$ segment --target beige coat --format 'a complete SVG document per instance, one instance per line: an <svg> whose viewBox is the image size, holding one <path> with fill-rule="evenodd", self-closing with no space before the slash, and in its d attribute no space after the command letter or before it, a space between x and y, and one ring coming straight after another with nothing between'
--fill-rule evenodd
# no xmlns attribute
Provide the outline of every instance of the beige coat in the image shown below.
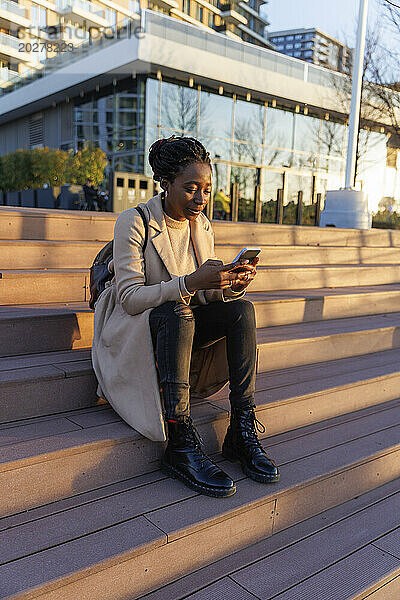
<svg viewBox="0 0 400 600"><path fill-rule="evenodd" d="M182 301L176 260L172 250L159 194L141 206L144 210L149 224L148 240L144 255L141 249L145 233L143 222L135 208L125 210L117 219L114 234L114 261L115 276L98 300L95 309L95 328L92 351L93 366L99 383L98 395L106 399L127 423L151 440L162 441L166 439L159 383L149 324L149 315L152 309L168 301ZM228 369L225 338L204 349L192 353L190 380L191 398L204 398L221 389L228 382ZM199 264L203 264L208 258L214 258L214 237L210 222L202 212L194 222L192 228L192 240ZM227 301L242 296L232 295L230 291L209 290L196 292L197 303L205 304L219 300ZM145 285L144 265L147 273Z"/></svg>

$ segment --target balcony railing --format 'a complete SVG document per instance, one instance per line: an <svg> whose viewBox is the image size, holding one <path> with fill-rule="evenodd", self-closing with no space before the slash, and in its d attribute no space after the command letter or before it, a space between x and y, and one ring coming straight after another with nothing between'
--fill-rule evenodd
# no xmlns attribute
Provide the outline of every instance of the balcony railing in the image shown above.
<svg viewBox="0 0 400 600"><path fill-rule="evenodd" d="M226 57L273 72L300 80L327 87L332 87L332 78L340 78L344 75L276 52L272 50L239 40L234 40L222 34L180 21L174 18L148 10L143 10L141 23L145 33L159 39L162 44L164 40L180 44L184 47L195 45L200 50L204 50L217 57ZM65 66L99 50L116 43L123 39L133 37L138 23L134 20L124 20L111 28L115 31L114 36L102 36L95 40L83 43L72 52L65 53L48 59L40 71L24 78L19 85L7 87L8 92L39 77L44 77ZM18 38L11 38L14 44L18 44ZM91 4L83 0L79 0L79 4ZM62 0L69 3L72 0ZM7 38L12 37L2 34Z"/></svg>
<svg viewBox="0 0 400 600"><path fill-rule="evenodd" d="M4 68L0 68L0 84L5 82L10 83L18 81L21 79L21 74L15 71L13 71L5 67Z"/></svg>
<svg viewBox="0 0 400 600"><path fill-rule="evenodd" d="M56 9L63 11L73 10L75 8L81 9L96 15L102 18L105 18L105 14L103 9L99 6L92 3L86 0L56 0Z"/></svg>
<svg viewBox="0 0 400 600"><path fill-rule="evenodd" d="M25 18L26 16L26 11L25 7L20 6L15 2L8 0L0 0L0 9L7 10L5 11L11 12L17 15Z"/></svg>
<svg viewBox="0 0 400 600"><path fill-rule="evenodd" d="M21 51L21 40L18 38L4 33L0 33L0 47L2 47L1 52L14 58L21 62L29 63L33 65L40 64L40 53L34 52ZM21 82L25 81L21 77ZM10 85L9 88L13 88Z"/></svg>
<svg viewBox="0 0 400 600"><path fill-rule="evenodd" d="M20 42L19 38L0 32L0 45L8 46L14 50L18 51L20 47Z"/></svg>
<svg viewBox="0 0 400 600"><path fill-rule="evenodd" d="M220 16L228 22L237 23L248 24L247 18L240 13L237 4L233 3L228 3L226 4L220 4L220 9L221 11Z"/></svg>

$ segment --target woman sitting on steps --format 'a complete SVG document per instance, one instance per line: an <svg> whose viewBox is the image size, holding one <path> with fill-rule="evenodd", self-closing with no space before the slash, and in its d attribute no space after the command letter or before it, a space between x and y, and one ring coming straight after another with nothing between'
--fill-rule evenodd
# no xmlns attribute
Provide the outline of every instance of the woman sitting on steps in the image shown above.
<svg viewBox="0 0 400 600"><path fill-rule="evenodd" d="M124 420L145 436L156 441L165 441L167 428L168 442L161 462L163 471L181 480L192 489L210 496L225 497L236 493L235 483L204 452L190 416L189 398L204 398L220 390L229 380L231 416L222 451L227 459L240 461L245 474L257 481L265 483L279 480L279 470L265 453L257 438L254 398L255 390L256 332L254 306L242 298L247 287L256 275L257 257L239 273L215 258L213 233L210 222L202 212L211 196L212 172L209 154L197 139L173 136L155 142L150 149L149 160L156 181L160 182L163 192L142 205L148 226L148 243L142 252L146 229L136 208L125 210L118 218L115 226L112 268L116 275L96 303L93 348L93 365L99 384L98 393L107 399Z"/></svg>

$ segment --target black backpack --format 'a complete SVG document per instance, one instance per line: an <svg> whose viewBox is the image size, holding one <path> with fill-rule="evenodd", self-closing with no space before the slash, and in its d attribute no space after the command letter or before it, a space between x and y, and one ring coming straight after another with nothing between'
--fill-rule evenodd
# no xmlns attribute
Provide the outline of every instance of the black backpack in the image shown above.
<svg viewBox="0 0 400 600"><path fill-rule="evenodd" d="M90 270L90 294L89 307L94 310L96 301L105 288L105 284L112 279L113 275L109 272L108 267L109 263L113 257L113 240L110 240L100 251L95 258ZM139 213L143 221L145 229L145 236L142 248L143 254L147 245L148 233L148 225L147 220L143 211L138 205L136 209Z"/></svg>

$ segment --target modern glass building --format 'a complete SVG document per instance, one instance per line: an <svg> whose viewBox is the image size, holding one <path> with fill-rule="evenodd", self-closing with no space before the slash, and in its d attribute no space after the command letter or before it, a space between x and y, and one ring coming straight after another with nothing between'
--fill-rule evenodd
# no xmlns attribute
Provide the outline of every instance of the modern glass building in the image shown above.
<svg viewBox="0 0 400 600"><path fill-rule="evenodd" d="M347 145L347 126L342 122L333 121L327 113L323 118L306 114L297 107L290 109L273 101L261 103L239 94L220 93L204 86L185 85L165 79L160 72L157 77L147 76L126 82L126 87L102 98L83 103L74 108L74 139L61 147L80 149L89 141L100 147L107 153L112 170L152 175L147 159L148 148L156 139L173 135L195 136L204 144L212 157L215 191L222 190L227 196L238 195L236 219L266 222L273 218L267 203L276 200L278 190L283 190L283 205L296 204L300 190L305 206L315 203L317 194L324 196L327 190L339 188L344 185L345 156ZM362 130L360 137L360 154L357 171L357 186L368 191L371 207L377 207L382 197L391 196L400 201L400 183L392 157L388 160L388 135L379 130ZM285 219L293 221L294 211Z"/></svg>
<svg viewBox="0 0 400 600"><path fill-rule="evenodd" d="M331 81L334 76L340 84L344 75L241 41L231 40L218 33L200 31L197 27L145 10L143 39L117 39L87 50L87 54L69 56L55 67L50 64L43 77L18 88L0 99L0 138L0 150L2 154L18 147L41 145L77 150L89 142L100 147L107 153L110 171L151 175L147 160L148 148L155 139L172 135L195 136L204 143L212 156L215 192L222 191L231 201L230 219L264 222L274 220L272 204L280 193L285 207L284 222L294 222L294 209L300 191L305 207L315 205L317 195L344 185L345 155L347 143L347 114L342 113ZM382 198L391 197L394 205L400 202L400 184L397 167L397 148L388 123L368 122L360 132L357 185L368 193L371 210L376 210ZM88 60L95 55L99 76L88 72ZM100 71L103 64L119 64L124 64L105 74ZM304 223L312 222L312 209L304 212ZM35 121L35 137L29 138ZM122 59L121 47L127 56Z"/></svg>

